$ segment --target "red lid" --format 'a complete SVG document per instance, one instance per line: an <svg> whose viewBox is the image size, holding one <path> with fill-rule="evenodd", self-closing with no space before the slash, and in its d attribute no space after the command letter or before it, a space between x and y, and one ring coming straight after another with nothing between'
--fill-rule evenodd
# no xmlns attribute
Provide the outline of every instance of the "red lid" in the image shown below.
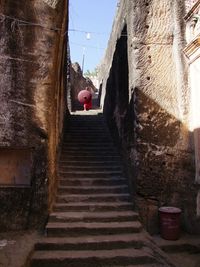
<svg viewBox="0 0 200 267"><path fill-rule="evenodd" d="M171 213L181 213L181 209L180 209L176 207L160 207L159 210L160 212Z"/></svg>

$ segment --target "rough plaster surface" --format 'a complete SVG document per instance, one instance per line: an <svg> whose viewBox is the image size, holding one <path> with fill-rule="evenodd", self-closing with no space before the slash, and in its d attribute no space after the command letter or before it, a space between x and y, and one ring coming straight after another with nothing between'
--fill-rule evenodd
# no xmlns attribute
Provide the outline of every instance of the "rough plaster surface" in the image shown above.
<svg viewBox="0 0 200 267"><path fill-rule="evenodd" d="M121 147L125 162L135 195L135 200L144 223L150 232L155 231L157 224L151 225L151 218L157 217L156 208L163 205L173 205L182 208L183 227L191 232L200 232L196 215L196 201L198 186L194 184L194 154L191 134L188 129L189 109L189 92L187 82L187 72L182 51L185 45L184 32L185 31L183 17L185 13L183 1L168 1L146 0L125 1L121 0L114 22L111 35L100 73L100 80L102 84L102 102L104 106L104 112L109 122L114 136L118 136L118 142ZM116 44L123 38L122 30L126 24L127 31L127 61L128 71L127 76L122 76L120 62L120 50ZM121 90L128 90L128 99L129 105L122 113L119 108L121 104L118 96ZM128 88L122 84L126 84L128 79Z"/></svg>
<svg viewBox="0 0 200 267"><path fill-rule="evenodd" d="M46 218L48 211L51 207L56 188L56 159L58 155L64 116L66 112L64 79L63 78L64 65L63 54L65 44L63 32L66 31L67 6L67 1L60 1L56 9L53 9L42 1L18 1L11 0L7 1L1 1L0 8L1 19L0 22L0 30L1 34L0 43L0 97L1 101L0 110L0 146L6 149L6 147L15 149L17 155L17 149L22 148L31 149L32 153L31 180L30 188L25 188L22 192L18 189L2 187L0 196L1 206L0 211L1 221L0 225L2 230L4 228L9 228L13 229L21 227L22 229L28 225L38 225L42 226ZM20 214L13 213L12 208L14 202L16 206L16 210L21 209ZM12 214L12 218L9 225L5 223ZM51 1L52 4L59 1ZM24 195L24 201L20 200ZM26 21L23 24L20 20Z"/></svg>

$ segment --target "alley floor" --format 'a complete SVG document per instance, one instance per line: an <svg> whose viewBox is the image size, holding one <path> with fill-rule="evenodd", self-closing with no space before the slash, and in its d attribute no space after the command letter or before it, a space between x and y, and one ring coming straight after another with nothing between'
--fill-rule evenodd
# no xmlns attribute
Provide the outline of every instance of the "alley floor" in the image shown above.
<svg viewBox="0 0 200 267"><path fill-rule="evenodd" d="M27 260L33 251L34 245L41 238L41 234L35 231L20 231L18 232L10 232L0 233L0 267L27 267ZM176 241L170 241L162 239L159 235L151 237L154 243L159 247L164 249L167 257L178 267L200 267L200 236L182 235L180 239Z"/></svg>
<svg viewBox="0 0 200 267"><path fill-rule="evenodd" d="M177 240L175 241L165 240L159 235L153 236L152 238L156 245L163 250L177 267L200 267L200 236L198 235L181 234L181 237Z"/></svg>
<svg viewBox="0 0 200 267"><path fill-rule="evenodd" d="M38 232L34 231L21 231L13 232L12 231L8 232L0 233L0 267L25 267L26 265L27 260L32 251L33 251L34 245L41 237L41 236Z"/></svg>

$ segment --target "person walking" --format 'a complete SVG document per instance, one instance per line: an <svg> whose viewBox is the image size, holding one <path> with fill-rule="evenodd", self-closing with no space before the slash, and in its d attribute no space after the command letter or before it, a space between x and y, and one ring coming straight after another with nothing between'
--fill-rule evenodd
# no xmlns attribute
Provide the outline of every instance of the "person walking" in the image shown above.
<svg viewBox="0 0 200 267"><path fill-rule="evenodd" d="M79 102L83 104L84 111L87 111L91 109L92 107L92 94L90 88L91 87L86 87L86 89L85 90L81 90L78 95L78 98Z"/></svg>

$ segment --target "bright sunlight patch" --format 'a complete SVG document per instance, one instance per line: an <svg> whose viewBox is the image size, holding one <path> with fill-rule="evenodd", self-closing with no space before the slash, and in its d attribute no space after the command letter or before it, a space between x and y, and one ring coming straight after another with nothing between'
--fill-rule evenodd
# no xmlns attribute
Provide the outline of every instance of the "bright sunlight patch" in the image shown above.
<svg viewBox="0 0 200 267"><path fill-rule="evenodd" d="M53 8L55 9L59 1L60 0L43 0L43 1Z"/></svg>

